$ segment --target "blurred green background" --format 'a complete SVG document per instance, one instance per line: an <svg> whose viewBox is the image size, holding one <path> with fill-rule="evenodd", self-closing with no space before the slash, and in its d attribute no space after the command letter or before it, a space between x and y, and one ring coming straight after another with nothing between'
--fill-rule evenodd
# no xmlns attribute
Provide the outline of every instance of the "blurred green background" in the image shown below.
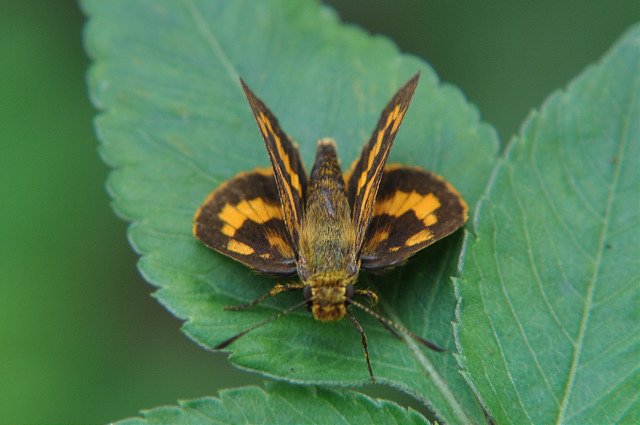
<svg viewBox="0 0 640 425"><path fill-rule="evenodd" d="M222 388L262 382L260 378L231 368L223 354L204 352L179 332L180 323L150 297L151 289L136 272L136 257L126 242L126 224L113 215L104 186L107 168L99 159L91 122L95 113L88 99L85 78L88 61L83 52L81 35L84 18L76 3L70 1L0 0L0 423L101 423L136 414L139 410L188 398L215 394ZM389 35L404 50L427 59L444 81L457 85L479 109L484 119L496 126L504 143L517 129L529 110L599 57L640 15L637 0L608 2L562 1L515 2L330 0L344 20L368 28L372 33ZM383 389L369 388L371 394L385 394Z"/></svg>

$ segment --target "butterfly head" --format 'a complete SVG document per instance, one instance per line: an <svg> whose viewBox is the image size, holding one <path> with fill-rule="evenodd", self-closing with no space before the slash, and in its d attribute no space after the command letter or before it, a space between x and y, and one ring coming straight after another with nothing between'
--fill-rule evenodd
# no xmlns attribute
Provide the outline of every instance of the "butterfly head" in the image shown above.
<svg viewBox="0 0 640 425"><path fill-rule="evenodd" d="M312 313L315 320L324 321L334 321L342 319L346 314L346 309L348 304L348 300L353 298L355 291L353 285L353 278L346 275L342 276L334 273L313 276L303 288L303 294L309 309Z"/></svg>

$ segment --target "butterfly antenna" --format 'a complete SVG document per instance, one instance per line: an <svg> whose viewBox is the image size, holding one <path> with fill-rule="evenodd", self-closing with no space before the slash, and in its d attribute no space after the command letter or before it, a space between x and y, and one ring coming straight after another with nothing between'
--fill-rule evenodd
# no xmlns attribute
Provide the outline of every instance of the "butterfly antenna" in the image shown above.
<svg viewBox="0 0 640 425"><path fill-rule="evenodd" d="M346 299L349 303L357 307L375 318L385 325L395 329L401 333L405 333L418 342L429 348L434 351L439 352L443 352L448 351L433 342L421 337L414 333L409 330L403 326L387 318L382 316L377 312L366 306L356 301L351 299Z"/></svg>
<svg viewBox="0 0 640 425"><path fill-rule="evenodd" d="M224 348L234 342L241 337L252 331L273 321L282 317L296 309L306 304L308 302L305 300L286 309L263 321L257 323L235 335L222 342L214 347L215 350L219 350Z"/></svg>

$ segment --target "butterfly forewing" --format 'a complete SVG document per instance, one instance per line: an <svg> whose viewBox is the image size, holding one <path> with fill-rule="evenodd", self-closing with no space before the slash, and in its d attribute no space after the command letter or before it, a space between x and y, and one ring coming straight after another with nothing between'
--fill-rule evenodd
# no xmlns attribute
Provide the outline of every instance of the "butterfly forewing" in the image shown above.
<svg viewBox="0 0 640 425"><path fill-rule="evenodd" d="M193 234L206 245L262 273L277 275L290 275L296 272L295 253L290 241L283 214L272 169L257 169L251 172L240 174L222 185L208 196L194 216Z"/></svg>
<svg viewBox="0 0 640 425"><path fill-rule="evenodd" d="M407 110L420 76L417 74L406 83L393 97L381 115L377 125L369 141L365 146L359 159L354 165L349 174L347 186L349 199L352 210L353 222L357 230L356 249L359 250L364 239L366 230L372 214L377 191L381 180L385 163L397 132Z"/></svg>
<svg viewBox="0 0 640 425"><path fill-rule="evenodd" d="M297 247L298 239L298 230L302 219L305 193L306 189L306 174L297 148L280 127L276 118L261 100L257 98L241 79L243 88L266 145L273 167L276 183L283 211L283 217L293 245Z"/></svg>
<svg viewBox="0 0 640 425"><path fill-rule="evenodd" d="M390 165L385 168L375 203L372 219L368 228L361 253L362 268L369 271L380 271L401 264L412 255L418 251L450 234L464 224L467 218L467 208L466 204L455 188L437 175L417 167L408 167L397 165Z"/></svg>

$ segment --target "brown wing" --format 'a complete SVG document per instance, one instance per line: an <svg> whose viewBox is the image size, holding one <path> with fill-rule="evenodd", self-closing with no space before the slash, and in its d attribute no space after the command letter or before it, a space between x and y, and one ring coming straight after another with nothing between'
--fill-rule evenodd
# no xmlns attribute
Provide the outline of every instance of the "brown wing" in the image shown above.
<svg viewBox="0 0 640 425"><path fill-rule="evenodd" d="M467 204L453 186L437 175L420 168L392 165L386 167L378 192L374 208L373 217L369 226L360 256L363 269L370 271L380 271L400 264L418 251L450 234L463 225L467 219Z"/></svg>
<svg viewBox="0 0 640 425"><path fill-rule="evenodd" d="M412 78L393 97L381 115L375 130L370 140L365 146L360 158L349 173L349 180L347 186L349 199L352 211L353 222L357 230L356 249L359 250L363 242L366 230L372 215L374 203L387 158L396 134L406 112L419 79L419 73Z"/></svg>
<svg viewBox="0 0 640 425"><path fill-rule="evenodd" d="M194 236L207 246L240 262L259 272L276 275L290 275L296 271L295 254L286 227L274 177L273 170L265 168L246 173L242 173L222 185L210 194L195 214L193 229Z"/></svg>
<svg viewBox="0 0 640 425"><path fill-rule="evenodd" d="M262 101L255 96L241 78L241 83L266 145L272 164L281 205L282 205L284 221L294 246L298 245L298 231L303 214L304 198L306 191L306 174L297 148L279 126L278 121Z"/></svg>

